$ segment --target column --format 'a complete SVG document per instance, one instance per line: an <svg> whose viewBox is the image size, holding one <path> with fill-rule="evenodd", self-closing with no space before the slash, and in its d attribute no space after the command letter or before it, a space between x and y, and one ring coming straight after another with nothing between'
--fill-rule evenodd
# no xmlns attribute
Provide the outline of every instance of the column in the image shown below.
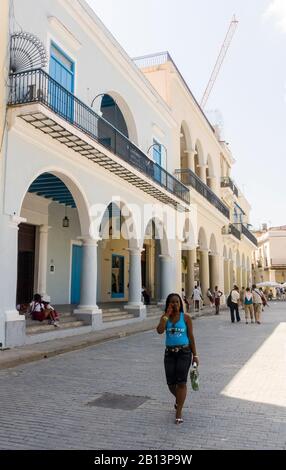
<svg viewBox="0 0 286 470"><path fill-rule="evenodd" d="M195 149L191 149L189 150L185 150L185 152L187 155L187 164L188 168L194 172L195 172L194 157L196 152Z"/></svg>
<svg viewBox="0 0 286 470"><path fill-rule="evenodd" d="M172 260L171 256L167 255L159 255L159 259L161 260L161 297L160 304L164 304L168 295L174 291L174 284L175 280L172 275Z"/></svg>
<svg viewBox="0 0 286 470"><path fill-rule="evenodd" d="M224 293L226 297L227 297L230 291L230 275L229 277L230 269L230 260L226 259L224 259Z"/></svg>
<svg viewBox="0 0 286 470"><path fill-rule="evenodd" d="M242 268L242 283L245 288L249 287L247 281L247 276L246 269L244 268Z"/></svg>
<svg viewBox="0 0 286 470"><path fill-rule="evenodd" d="M200 281L202 293L202 296L205 301L207 300L207 291L210 286L209 285L210 280L209 279L209 257L208 250L200 250Z"/></svg>
<svg viewBox="0 0 286 470"><path fill-rule="evenodd" d="M205 164L203 165L197 165L199 166L200 176L201 180L206 184L206 169L207 165Z"/></svg>
<svg viewBox="0 0 286 470"><path fill-rule="evenodd" d="M97 305L97 248L99 240L87 238L82 238L83 242L82 278L81 279L81 291L80 304L74 312L77 318L88 321L93 330L102 327L102 312Z"/></svg>
<svg viewBox="0 0 286 470"><path fill-rule="evenodd" d="M146 306L142 302L142 287L141 264L141 252L142 250L138 248L128 249L129 253L129 297L128 304L124 308L129 311L136 314L141 318L146 317Z"/></svg>
<svg viewBox="0 0 286 470"><path fill-rule="evenodd" d="M46 282L47 276L47 263L48 241L48 234L49 226L45 225L41 225L39 231L39 255L38 278L38 286L37 291L42 295L47 294Z"/></svg>
<svg viewBox="0 0 286 470"><path fill-rule="evenodd" d="M1 271L0 294L0 348L20 346L25 344L25 330L26 324L24 315L20 315L16 308L17 275L18 253L18 225L27 220L15 215L1 215L0 246Z"/></svg>
<svg viewBox="0 0 286 470"><path fill-rule="evenodd" d="M187 251L187 276L186 295L187 297L191 297L191 296L193 292L195 282L194 281L194 265L196 262L196 249L192 249Z"/></svg>
<svg viewBox="0 0 286 470"><path fill-rule="evenodd" d="M220 288L219 283L219 255L217 254L214 254L210 255L210 286L213 292L216 285Z"/></svg>
<svg viewBox="0 0 286 470"><path fill-rule="evenodd" d="M242 268L241 266L237 266L236 269L236 282L237 286L241 289L242 285Z"/></svg>
<svg viewBox="0 0 286 470"><path fill-rule="evenodd" d="M230 285L230 289L232 289L234 284L234 264L232 260L229 260L229 275Z"/></svg>

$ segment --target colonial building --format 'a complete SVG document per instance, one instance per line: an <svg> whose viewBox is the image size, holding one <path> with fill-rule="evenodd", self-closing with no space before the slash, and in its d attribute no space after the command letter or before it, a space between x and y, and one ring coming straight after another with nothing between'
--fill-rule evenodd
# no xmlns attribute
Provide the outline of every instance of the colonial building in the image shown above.
<svg viewBox="0 0 286 470"><path fill-rule="evenodd" d="M1 296L0 303L2 346L13 346L48 339L47 333L30 335L24 315L19 314L15 305L29 302L35 292L49 296L53 304L65 306L82 327L50 332L55 337L105 328L114 322L107 322L106 309L113 305L125 309L126 317L121 322L139 321L147 315L141 296L142 285L148 289L153 303L163 303L170 292L181 292L182 286L191 294L195 281L200 281L204 297L208 288L217 285L226 293L235 281L239 286L251 283L250 255L257 241L248 228L250 206L229 176L234 160L227 144L222 141L200 108L169 54L165 53L132 60L121 47L84 0L25 0L25 9L21 0L14 0L10 15L11 32L10 54L6 55L10 71L7 88L2 84L7 95L7 125L4 132L6 141L1 192Z"/></svg>
<svg viewBox="0 0 286 470"><path fill-rule="evenodd" d="M265 224L260 231L255 232L258 244L257 248L253 254L253 261L252 265L253 269L253 279L256 283L270 281L284 284L286 281L286 226L270 227L269 229Z"/></svg>

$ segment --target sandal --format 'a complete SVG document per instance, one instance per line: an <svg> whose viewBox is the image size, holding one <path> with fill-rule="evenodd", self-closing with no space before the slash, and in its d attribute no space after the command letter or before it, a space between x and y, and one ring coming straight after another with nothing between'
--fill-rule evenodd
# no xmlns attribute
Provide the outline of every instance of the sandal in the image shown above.
<svg viewBox="0 0 286 470"><path fill-rule="evenodd" d="M176 424L182 424L184 420L181 418L176 418L175 423Z"/></svg>

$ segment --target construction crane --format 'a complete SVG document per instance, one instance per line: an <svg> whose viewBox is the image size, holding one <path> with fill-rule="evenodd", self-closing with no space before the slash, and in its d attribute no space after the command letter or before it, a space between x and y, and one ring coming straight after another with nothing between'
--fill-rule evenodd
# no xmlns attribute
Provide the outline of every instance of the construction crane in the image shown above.
<svg viewBox="0 0 286 470"><path fill-rule="evenodd" d="M218 57L213 70L210 78L204 93L200 103L201 108L204 109L208 99L217 77L227 52L238 24L238 20L236 18L234 14L233 16L225 38L223 43Z"/></svg>

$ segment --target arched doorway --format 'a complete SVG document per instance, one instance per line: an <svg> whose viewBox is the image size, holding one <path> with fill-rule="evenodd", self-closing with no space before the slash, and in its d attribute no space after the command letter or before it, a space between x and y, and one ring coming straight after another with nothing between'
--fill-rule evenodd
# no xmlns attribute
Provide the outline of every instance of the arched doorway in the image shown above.
<svg viewBox="0 0 286 470"><path fill-rule="evenodd" d="M39 174L31 183L22 201L21 216L27 221L19 225L18 242L17 304L30 302L33 295L36 292L42 295L48 295L54 304L78 304L80 300L82 260L82 243L80 239L83 233L88 233L89 227L89 217L86 200L74 181L67 176L56 171Z"/></svg>
<svg viewBox="0 0 286 470"><path fill-rule="evenodd" d="M148 223L145 230L144 236L142 258L141 257L142 275L142 286L145 286L150 295L151 301L155 303L165 300L166 286L165 269L169 256L166 235L162 222L158 218L153 218Z"/></svg>

